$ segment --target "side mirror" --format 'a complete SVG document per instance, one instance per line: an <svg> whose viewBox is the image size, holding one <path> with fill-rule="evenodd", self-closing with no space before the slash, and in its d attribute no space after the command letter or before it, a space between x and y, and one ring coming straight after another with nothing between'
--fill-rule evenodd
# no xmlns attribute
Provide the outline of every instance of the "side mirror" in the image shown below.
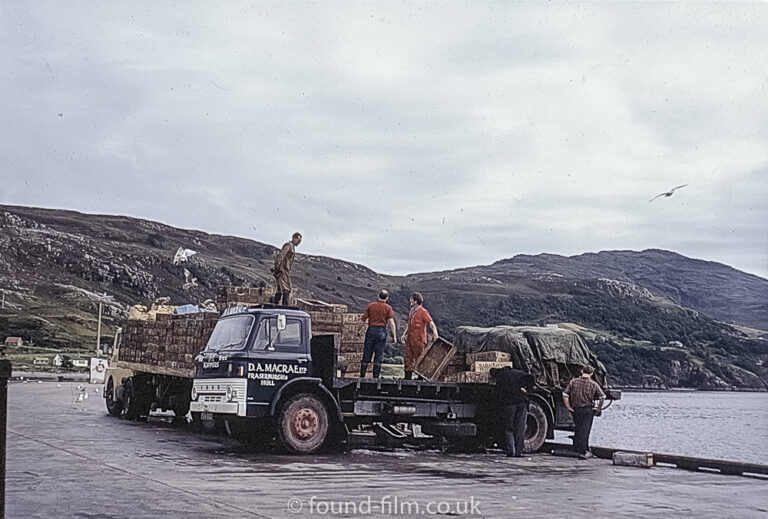
<svg viewBox="0 0 768 519"><path fill-rule="evenodd" d="M277 327L278 331L282 331L286 329L287 324L286 323L286 316L283 314L281 314L277 316Z"/></svg>

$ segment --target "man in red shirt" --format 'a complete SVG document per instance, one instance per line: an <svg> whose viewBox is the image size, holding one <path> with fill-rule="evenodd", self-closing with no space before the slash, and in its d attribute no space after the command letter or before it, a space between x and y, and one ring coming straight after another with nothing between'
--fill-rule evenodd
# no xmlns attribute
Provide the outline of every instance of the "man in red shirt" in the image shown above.
<svg viewBox="0 0 768 519"><path fill-rule="evenodd" d="M361 372L360 377L365 378L368 366L373 356L373 378L379 378L381 369L382 356L387 336L386 326L389 325L395 343L397 343L396 327L393 316L393 310L387 302L389 295L386 290L381 290L378 295L378 300L369 304L366 308L362 318L363 323L368 321L368 327L365 338L363 357L361 363Z"/></svg>
<svg viewBox="0 0 768 519"><path fill-rule="evenodd" d="M411 379L415 363L426 347L427 339L427 327L429 327L434 340L439 339L437 328L429 313L423 306L424 298L419 292L414 292L410 298L410 308L407 325L402 337L402 341L406 344L404 363L405 379Z"/></svg>

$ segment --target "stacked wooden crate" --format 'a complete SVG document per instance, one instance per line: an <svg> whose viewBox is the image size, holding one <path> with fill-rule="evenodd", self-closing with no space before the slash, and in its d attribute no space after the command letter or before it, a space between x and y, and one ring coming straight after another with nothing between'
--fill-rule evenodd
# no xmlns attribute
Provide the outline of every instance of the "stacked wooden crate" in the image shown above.
<svg viewBox="0 0 768 519"><path fill-rule="evenodd" d="M154 373L194 377L194 357L204 349L217 321L219 314L214 312L200 312L202 313L180 315L168 314L157 314L155 320L143 320L129 319L124 323L122 342L118 351L118 362L133 365L128 367L138 368L134 365L144 365L143 370Z"/></svg>
<svg viewBox="0 0 768 519"><path fill-rule="evenodd" d="M244 306L264 304L269 304L273 302L275 294L275 288L271 287L258 287L254 288L249 287L222 286L218 288L216 302L219 313L230 306ZM289 306L296 306L297 301L292 295L289 302Z"/></svg>
<svg viewBox="0 0 768 519"><path fill-rule="evenodd" d="M338 351L344 359L343 363L339 360L339 365L346 365L346 372L351 375L359 374L362 358L365 335L367 327L362 320L362 314L356 313L349 313L346 305L340 304L331 304L316 300L297 299L298 308L310 314L313 335L324 334L339 334L339 347Z"/></svg>
<svg viewBox="0 0 768 519"><path fill-rule="evenodd" d="M435 381L439 380L445 376L445 372L448 365L455 355L456 349L453 344L439 337L429 345L415 362L414 371L420 378L430 381Z"/></svg>
<svg viewBox="0 0 768 519"><path fill-rule="evenodd" d="M514 363L510 362L511 357L509 353L497 351L487 351L489 352L469 353L465 355L463 370L452 373L445 373L442 380L446 382L465 383L491 383L490 370L495 368L512 367Z"/></svg>

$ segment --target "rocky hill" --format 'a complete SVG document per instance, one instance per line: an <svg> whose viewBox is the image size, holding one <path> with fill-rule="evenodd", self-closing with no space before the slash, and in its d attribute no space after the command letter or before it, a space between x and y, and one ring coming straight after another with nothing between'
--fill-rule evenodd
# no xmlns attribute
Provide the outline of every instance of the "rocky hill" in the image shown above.
<svg viewBox="0 0 768 519"><path fill-rule="evenodd" d="M520 255L488 265L437 273L413 275L413 279L433 279L437 277L452 279L482 278L502 280L520 276L537 278L558 277L585 279L605 278L641 287L653 294L669 300L681 306L694 309L721 321L768 330L768 280L719 263L689 258L673 252L655 249L640 251L605 251L568 257L552 254Z"/></svg>
<svg viewBox="0 0 768 519"><path fill-rule="evenodd" d="M768 336L762 331L741 329L724 321L765 329L768 281L719 264L694 260L666 251L611 251L568 258L554 255L518 256L492 265L402 277L382 276L364 266L331 258L299 254L293 269L298 295L347 304L359 312L381 287L388 287L402 327L410 291L422 290L441 333L450 338L455 325L543 324L557 323L581 332L608 367L615 381L623 385L648 388L693 387L708 389L766 389L767 385ZM5 307L0 310L0 335L19 335L42 346L91 348L95 341L95 323L99 302L104 303L105 325L101 340L106 342L130 305L168 295L174 304L197 303L213 297L218 285L265 286L273 282L269 273L276 247L249 240L181 229L132 218L0 205L0 287L5 295ZM174 265L173 258L179 246L197 251L185 265ZM386 356L395 357L401 352L392 346ZM197 282L191 287L184 268Z"/></svg>

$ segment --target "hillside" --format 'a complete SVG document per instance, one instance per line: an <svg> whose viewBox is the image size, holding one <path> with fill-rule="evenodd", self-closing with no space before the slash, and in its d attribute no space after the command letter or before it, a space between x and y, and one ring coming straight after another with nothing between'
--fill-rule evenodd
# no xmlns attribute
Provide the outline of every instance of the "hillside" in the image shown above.
<svg viewBox="0 0 768 519"><path fill-rule="evenodd" d="M382 276L364 266L331 258L299 254L293 269L298 295L348 304L352 310L361 311L381 287L389 287L402 330L409 292L421 290L442 334L450 338L454 327L465 324L479 325L559 323L579 331L610 369L614 380L623 385L652 388L675 387L765 389L768 376L763 364L768 358L768 333L740 329L721 321L748 324L766 329L765 305L768 281L719 264L695 260L665 251L610 251L567 258L553 255L519 256L487 266L399 277ZM174 304L197 303L212 297L218 285L263 286L273 282L269 273L276 247L249 240L175 228L162 224L132 218L0 205L0 286L5 294L5 308L0 309L0 335L19 335L38 344L60 348L93 347L99 301L104 302L105 324L101 339L106 342L131 305L168 295ZM198 251L185 266L172 264L178 246ZM186 267L199 285L184 290ZM398 356L398 348L389 348L388 357Z"/></svg>
<svg viewBox="0 0 768 519"><path fill-rule="evenodd" d="M639 252L633 251L605 251L568 257L552 254L520 255L489 265L436 273L408 276L417 279L450 278L454 279L479 278L504 279L518 276L541 278L561 276L567 278L586 279L605 278L630 283L647 289L653 294L667 299L681 306L694 309L719 320L764 330L768 330L768 280L743 272L722 264L690 258L666 250L650 249Z"/></svg>

